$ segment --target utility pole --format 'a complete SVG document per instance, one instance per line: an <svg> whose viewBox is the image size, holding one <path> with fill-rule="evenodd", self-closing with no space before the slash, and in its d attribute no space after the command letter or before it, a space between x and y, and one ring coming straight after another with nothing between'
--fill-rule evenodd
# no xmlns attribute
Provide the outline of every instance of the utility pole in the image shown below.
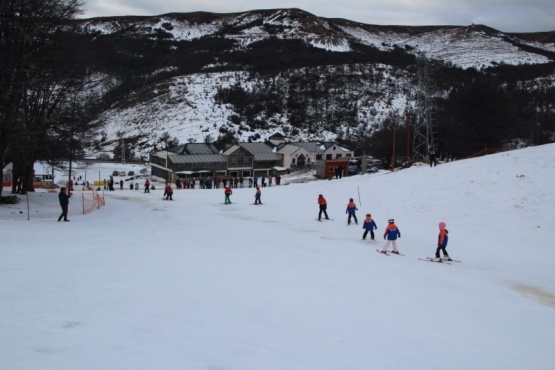
<svg viewBox="0 0 555 370"><path fill-rule="evenodd" d="M122 138L121 141L121 154L122 164L125 164L126 161L125 156L125 145L124 138Z"/></svg>
<svg viewBox="0 0 555 370"><path fill-rule="evenodd" d="M418 70L418 83L416 95L416 104L413 143L413 160L425 161L428 156L429 149L435 147L435 139L437 136L437 126L433 124L431 101L431 90L430 63L422 52L417 58Z"/></svg>
<svg viewBox="0 0 555 370"><path fill-rule="evenodd" d="M393 133L392 152L392 158L391 171L395 171L396 159L396 124L397 116L395 111L392 106L388 104L392 110L393 114Z"/></svg>

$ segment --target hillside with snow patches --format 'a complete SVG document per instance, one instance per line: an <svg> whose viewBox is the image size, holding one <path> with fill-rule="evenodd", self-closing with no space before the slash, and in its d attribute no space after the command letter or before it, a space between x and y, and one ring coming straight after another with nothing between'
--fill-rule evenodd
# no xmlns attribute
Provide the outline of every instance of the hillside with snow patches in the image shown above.
<svg viewBox="0 0 555 370"><path fill-rule="evenodd" d="M532 65L549 63L550 59L545 52L555 52L555 42L541 42L532 38L519 38L519 34L506 34L481 25L432 27L374 26L338 19L321 18L298 9L278 9L225 14L203 13L175 13L149 17L123 17L97 18L80 21L82 29L102 35L121 34L139 38L162 34L172 41L193 41L209 36L234 40L233 48L243 50L253 43L269 39L300 40L313 47L338 53L352 52L355 45L370 46L382 51L391 52L401 49L415 55L423 54L429 59L462 69L474 68L478 70L502 64L511 65ZM249 71L245 64L227 68L237 70L222 72L217 69L225 67L215 53L214 58L201 67L202 73L191 73L142 86L113 104L98 119L106 124L98 141L104 144L103 150L111 153L124 137L128 142L137 140L141 144L133 149L135 156L145 158L159 143L165 132L182 143L215 140L227 129L238 141L263 140L278 131L288 137L290 132L296 132L291 138L297 140L334 140L352 128L353 122L337 122L342 128L319 127L316 131L291 126L289 113L285 112L289 96L286 87L280 91L282 112L262 113L254 119L265 123L249 127L244 121L239 125L229 123L234 116L241 116L230 104L218 104L214 98L219 89L238 86L247 91L251 91L263 84L274 83L280 79L279 75L270 76ZM327 96L334 94L338 100L348 101L364 99L368 91L383 93L383 98L392 101L401 118L415 106L415 77L402 68L376 63L367 65L371 70L358 78L358 85L334 86ZM312 102L315 106L306 108L320 114L325 109L335 110L341 115L346 109L335 101L324 101L320 92L320 101ZM314 80L325 81L326 75L337 77L337 69L342 66L333 65L326 71L315 72L308 67L298 70L307 74L320 73ZM527 81L518 81L518 85L533 90L544 84L551 84L549 76ZM113 88L122 82L116 76L105 76L105 88ZM169 65L151 72L145 79L164 72L179 70L178 66ZM372 124L384 121L376 117L360 116L356 119ZM384 118L391 113L391 109L382 106L377 116ZM438 94L448 95L449 87L444 87ZM331 119L321 119L330 125ZM285 79L281 83L286 85L289 81ZM349 77L351 70L342 77ZM313 117L315 124L321 121Z"/></svg>
<svg viewBox="0 0 555 370"><path fill-rule="evenodd" d="M240 82L247 89L258 81L254 79L250 80L247 72L221 72L223 73L197 74L173 78L161 84L146 87L142 90L152 96L149 100L141 104L126 104L122 106L115 105L108 111L102 114L100 119L106 123L104 134L110 138L116 138L121 131L125 131L125 136L139 136L144 141L156 142L157 138L165 132L178 139L180 143L192 142L204 142L208 136L212 142L220 135L220 128L228 123L228 117L236 113L229 105L216 104L215 97L218 89L232 86ZM273 131L266 129L240 129L236 136L241 141L247 141L256 134L261 135L265 140ZM284 115L277 114L273 118L281 124L273 126L277 132L285 132L291 129ZM335 140L336 134L323 131L319 132L318 139ZM299 139L310 139L300 134Z"/></svg>
<svg viewBox="0 0 555 370"><path fill-rule="evenodd" d="M31 221L1 218L2 237L0 267L0 360L9 370L40 369L74 370L119 369L237 369L248 370L367 369L464 370L469 369L550 370L554 364L555 280L554 218L555 144L551 144L441 164L436 167L418 166L399 171L262 188L262 206L252 206L254 189L234 189L231 205L223 205L223 190L176 190L172 201L162 200L162 190L104 192L106 206L88 215L79 215L79 189L70 200L70 222L56 222L56 217L36 217L48 205L57 205L56 193L30 193ZM460 262L442 264L418 260L435 254L439 221L446 222L449 233L448 253ZM402 233L397 245L404 256L385 256L374 251L383 247L382 234L389 218L393 218ZM376 242L361 239L364 214L371 213L378 226ZM326 196L331 221L316 222L318 193ZM358 204L359 225L347 226L345 208L350 197ZM109 176L111 168L96 164L81 169L74 175Z"/></svg>
<svg viewBox="0 0 555 370"><path fill-rule="evenodd" d="M127 137L140 137L142 143L156 143L162 134L168 133L181 143L210 141L216 140L221 133L221 129L225 128L235 133L236 140L246 142L255 137L265 140L277 131L287 137L296 128L290 124L287 112L278 112L268 117L261 117L266 123L263 127L253 128L243 124L238 125L230 122L229 117L236 113L231 105L218 103L215 98L218 90L238 85L247 91L252 91L266 83L267 79L251 75L247 72L220 72L195 74L171 78L159 84L146 86L128 97L125 101L115 104L98 118L105 124L102 135L109 138L119 138L123 133ZM361 110L361 120L379 122L387 118L391 111L391 107L395 107L403 118L402 110L415 104L399 90L392 96L389 105L379 101L374 104L371 118L368 111ZM360 80L364 80L363 76L382 75L384 80L383 85L385 90L388 81L393 78L407 85L409 79L407 75L385 65L376 65L374 69L367 67L362 68L357 72L360 76ZM298 140L325 140L334 141L337 137L337 130L333 131L320 127L315 133L301 131L294 137ZM346 89L342 91L330 91L328 95L346 94L356 97L357 91ZM321 83L325 82L324 74L313 76ZM283 87L283 100L287 100L288 88ZM308 69L303 69L300 73L318 73ZM335 69L330 67L325 73L333 74ZM361 84L370 87L370 83L362 81Z"/></svg>

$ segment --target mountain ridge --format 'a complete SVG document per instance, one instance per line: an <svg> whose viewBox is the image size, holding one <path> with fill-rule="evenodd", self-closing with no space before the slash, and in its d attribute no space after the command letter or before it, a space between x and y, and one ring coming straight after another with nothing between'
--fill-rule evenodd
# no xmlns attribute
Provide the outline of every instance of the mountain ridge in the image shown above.
<svg viewBox="0 0 555 370"><path fill-rule="evenodd" d="M160 140L168 135L181 142L219 139L223 136L231 136L238 140L261 140L277 131L293 139L311 139L320 135L323 140L352 138L354 130L366 130L391 116L391 109L382 107L361 121L360 104L351 101L361 99L370 92L379 93L397 108L399 119L404 119L415 106L414 90L417 84L417 58L424 55L441 75L437 80L436 97L446 96L478 76L493 79L501 86L517 74L511 70L531 71L525 79L517 82L539 91L539 85L552 86L553 73L543 72L555 61L555 32L523 33L504 33L484 25L454 26L393 26L371 25L340 18L323 18L296 8L255 10L233 13L194 12L190 13L170 13L154 16L103 17L77 20L83 32L93 35L93 42L110 48L119 72L105 71L105 77L113 82L104 88L119 91L100 118L108 127L97 141L97 148L112 146L125 136L137 155L144 156L150 151L164 145ZM251 108L241 107L242 102L231 102L223 89L234 89L252 101ZM137 65L136 70L122 69L124 64ZM165 91L167 102L161 103L161 91ZM304 78L304 82L296 86L295 81ZM122 134L133 132L132 138Z"/></svg>

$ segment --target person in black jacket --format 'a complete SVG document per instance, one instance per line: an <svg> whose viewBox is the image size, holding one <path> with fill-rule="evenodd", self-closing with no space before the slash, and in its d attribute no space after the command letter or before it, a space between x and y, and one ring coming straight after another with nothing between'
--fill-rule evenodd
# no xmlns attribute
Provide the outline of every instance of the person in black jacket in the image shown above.
<svg viewBox="0 0 555 370"><path fill-rule="evenodd" d="M71 221L67 219L68 208L69 202L69 197L72 195L66 193L66 187L61 187L59 195L59 199L60 205L62 209L62 214L59 216L58 221L59 223L62 219L63 218L65 222L66 221Z"/></svg>

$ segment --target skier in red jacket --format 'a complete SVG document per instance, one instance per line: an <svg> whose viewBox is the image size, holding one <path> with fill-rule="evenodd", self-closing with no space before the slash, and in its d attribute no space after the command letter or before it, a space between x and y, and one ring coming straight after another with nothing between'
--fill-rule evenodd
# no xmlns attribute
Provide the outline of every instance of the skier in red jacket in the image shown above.
<svg viewBox="0 0 555 370"><path fill-rule="evenodd" d="M232 192L231 185L227 185L224 190L225 198L224 204L231 204L230 197L232 194Z"/></svg>
<svg viewBox="0 0 555 370"><path fill-rule="evenodd" d="M167 183L165 187L165 193L164 193L166 197L165 200L173 200L173 188L172 188L170 183Z"/></svg>
<svg viewBox="0 0 555 370"><path fill-rule="evenodd" d="M321 221L322 212L325 216L325 219L329 219L327 212L327 204L326 200L321 193L318 198L319 210L318 221Z"/></svg>
<svg viewBox="0 0 555 370"><path fill-rule="evenodd" d="M451 260L446 250L447 245L448 241L448 231L446 228L446 223L444 222L440 222L438 226L440 231L438 237L438 243L435 255L435 257L434 261L439 262L443 260L447 260L447 261ZM444 257L440 259L440 251L442 251Z"/></svg>

